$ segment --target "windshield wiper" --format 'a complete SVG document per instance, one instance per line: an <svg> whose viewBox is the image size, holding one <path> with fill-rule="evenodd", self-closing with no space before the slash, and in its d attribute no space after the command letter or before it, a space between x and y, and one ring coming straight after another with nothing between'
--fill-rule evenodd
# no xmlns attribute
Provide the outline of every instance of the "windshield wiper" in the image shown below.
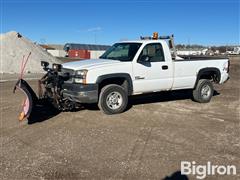
<svg viewBox="0 0 240 180"><path fill-rule="evenodd" d="M118 58L114 57L105 57L104 59L116 60L120 60Z"/></svg>

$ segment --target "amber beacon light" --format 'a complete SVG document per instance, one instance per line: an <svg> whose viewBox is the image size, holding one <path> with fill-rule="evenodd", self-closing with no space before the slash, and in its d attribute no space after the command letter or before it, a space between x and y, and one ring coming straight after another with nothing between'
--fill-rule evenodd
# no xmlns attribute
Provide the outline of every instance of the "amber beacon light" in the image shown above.
<svg viewBox="0 0 240 180"><path fill-rule="evenodd" d="M153 39L157 40L158 38L158 32L154 32L153 35Z"/></svg>

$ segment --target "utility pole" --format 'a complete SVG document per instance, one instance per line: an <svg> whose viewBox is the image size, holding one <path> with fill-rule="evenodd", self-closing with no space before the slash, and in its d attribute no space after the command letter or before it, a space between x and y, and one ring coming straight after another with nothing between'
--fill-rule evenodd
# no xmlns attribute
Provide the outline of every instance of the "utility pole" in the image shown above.
<svg viewBox="0 0 240 180"><path fill-rule="evenodd" d="M189 49L188 47L189 52L188 55L190 55L190 37L188 37L188 43Z"/></svg>
<svg viewBox="0 0 240 180"><path fill-rule="evenodd" d="M94 33L94 43L97 44L97 35L95 30Z"/></svg>

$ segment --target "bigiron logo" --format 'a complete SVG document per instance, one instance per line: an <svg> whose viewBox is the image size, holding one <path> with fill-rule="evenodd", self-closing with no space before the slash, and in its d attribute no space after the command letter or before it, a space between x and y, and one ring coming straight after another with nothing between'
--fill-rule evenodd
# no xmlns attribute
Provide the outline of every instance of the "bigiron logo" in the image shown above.
<svg viewBox="0 0 240 180"><path fill-rule="evenodd" d="M214 165L210 162L208 160L207 164L203 165L199 165L194 161L191 162L187 161L181 161L181 174L184 175L192 175L196 176L197 179L203 179L207 177L207 176L222 175L235 175L237 174L237 170L235 165Z"/></svg>

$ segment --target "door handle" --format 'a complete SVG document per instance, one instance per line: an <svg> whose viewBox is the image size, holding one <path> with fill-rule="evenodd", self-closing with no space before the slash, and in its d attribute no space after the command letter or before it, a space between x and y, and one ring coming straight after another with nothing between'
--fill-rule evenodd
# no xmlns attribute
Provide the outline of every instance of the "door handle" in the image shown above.
<svg viewBox="0 0 240 180"><path fill-rule="evenodd" d="M145 77L137 76L135 76L135 80L138 80L145 79Z"/></svg>
<svg viewBox="0 0 240 180"><path fill-rule="evenodd" d="M168 68L168 66L167 65L163 65L162 68L163 70L167 70Z"/></svg>

